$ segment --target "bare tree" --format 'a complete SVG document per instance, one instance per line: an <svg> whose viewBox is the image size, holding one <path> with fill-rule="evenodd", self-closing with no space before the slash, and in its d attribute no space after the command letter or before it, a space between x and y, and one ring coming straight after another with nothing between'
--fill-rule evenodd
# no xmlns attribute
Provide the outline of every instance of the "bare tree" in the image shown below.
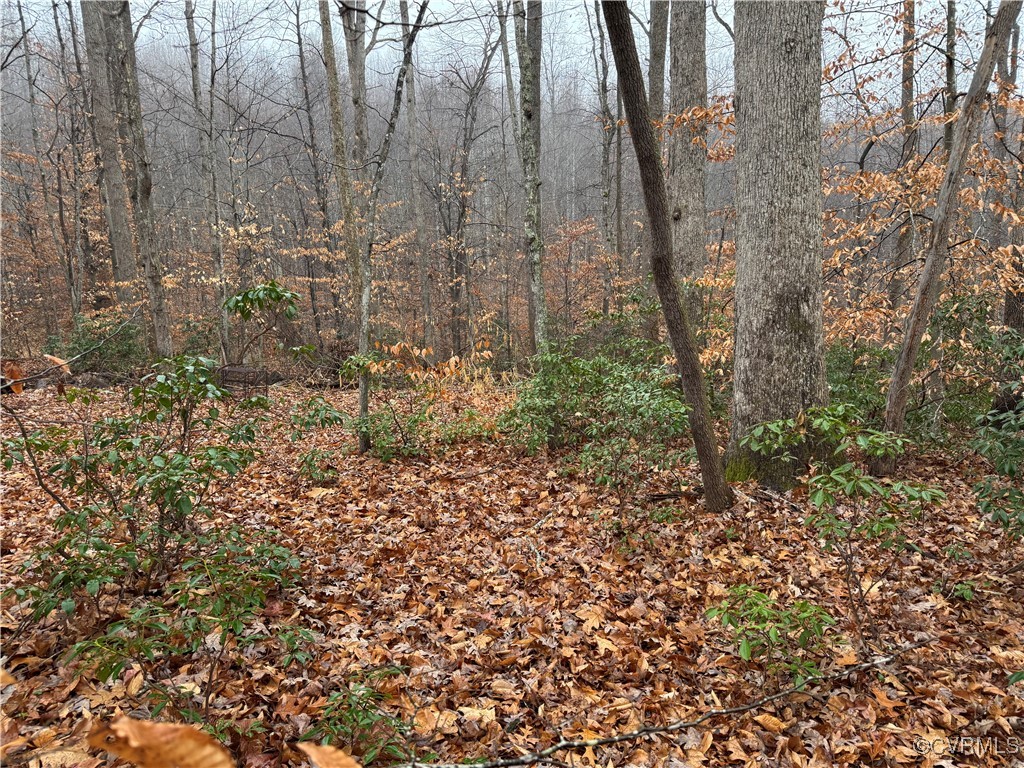
<svg viewBox="0 0 1024 768"><path fill-rule="evenodd" d="M922 344L923 336L940 293L949 245L949 237L957 211L958 196L969 151L982 117L982 108L987 96L987 87L993 75L997 53L1004 50L1022 6L1022 0L1002 0L992 25L987 31L983 48L974 76L955 123L951 149L932 218L932 225L924 252L924 266L919 279L913 304L905 327L903 340L891 380L886 402L885 429L894 432L902 432L905 422L910 385L916 358ZM895 469L895 458L881 458L872 463L872 470L878 474L889 474Z"/></svg>
<svg viewBox="0 0 1024 768"><path fill-rule="evenodd" d="M144 270L154 348L157 354L165 357L173 354L170 325L163 281L164 270L156 244L155 221L152 199L153 183L143 124L134 46L134 33L128 3L121 0L97 0L93 2L81 2L90 70L94 86L103 82L102 71L105 67L113 104L120 105L121 111L111 125L97 120L98 134L112 129L116 132L103 138L109 150L116 147L118 137L123 136L125 140L127 174L122 175L130 198L139 258ZM114 167L119 161L116 153L104 151L103 158L105 175L115 179L119 174ZM110 198L110 205L117 205L117 194Z"/></svg>
<svg viewBox="0 0 1024 768"><path fill-rule="evenodd" d="M660 147L652 123L627 5L617 0L604 0L602 4L624 104L628 118L641 176L643 192L651 226L652 246L652 271L676 357L683 388L691 407L690 423L704 484L705 504L710 511L719 512L732 504L732 491L725 482L721 457L715 436L697 347L677 285L672 260L672 230L669 222L668 201L662 169Z"/></svg>
<svg viewBox="0 0 1024 768"><path fill-rule="evenodd" d="M420 281L420 296L424 347L432 348L435 343L431 294L430 255L425 206L422 189L425 176L420 149L420 135L416 93L415 66L410 66L406 76L406 116L410 161L410 192L413 214L413 224L415 231L415 244ZM410 33L408 0L400 0L400 11L403 28L403 40L407 43Z"/></svg>
<svg viewBox="0 0 1024 768"><path fill-rule="evenodd" d="M217 3L213 0L211 8L210 33L210 62L207 107L204 111L200 67L200 53L195 27L195 6L192 0L185 0L184 11L189 44L189 56L193 104L199 136L203 179L206 186L205 195L208 237L213 256L217 282L218 316L218 333L221 361L225 365L231 362L229 350L229 325L226 304L228 297L228 284L225 269L217 170L215 161L214 142L215 92L217 69L217 43L216 39Z"/></svg>

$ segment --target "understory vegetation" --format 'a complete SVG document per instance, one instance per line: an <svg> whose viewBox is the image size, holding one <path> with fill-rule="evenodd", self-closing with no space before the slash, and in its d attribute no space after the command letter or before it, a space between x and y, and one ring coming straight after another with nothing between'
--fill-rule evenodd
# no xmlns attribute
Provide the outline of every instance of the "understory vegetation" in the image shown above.
<svg viewBox="0 0 1024 768"><path fill-rule="evenodd" d="M939 610L933 623L981 621L987 605L1013 602L1014 589L996 567L1019 557L1024 515L1020 484L1024 406L989 411L994 390L1012 365L1016 339L981 334L976 346L984 366L973 370L975 389L951 382L940 421L920 419L908 435L888 434L878 427L877 377L884 366L884 353L836 346L830 354L833 404L752 429L743 444L785 459L791 446L816 445L798 486L784 497L752 497L718 520L700 513L683 400L665 348L633 337L580 336L555 345L534 361L534 376L501 376L484 357L432 367L404 344L378 350L373 357L372 451L361 458L354 451L359 418L345 390L303 393L292 385L246 399L220 387L212 360L186 356L163 361L121 394L69 388L57 410L47 392L27 408L9 409L3 455L21 520L37 505L53 511L36 540L5 566L18 564L3 602L20 620L9 643L45 643L62 669L97 690L118 691L147 713L198 725L232 748L272 744L276 733L338 745L367 765L433 758L481 736L496 722L513 735L537 716L500 717L527 694L516 686L445 700L421 698L435 651L387 651L367 615L407 622L408 636L420 611L433 615L468 587L497 577L493 568L472 567L456 582L429 580L411 592L400 586L409 575L394 555L416 551L422 538L469 522L494 503L512 538L501 558L554 585L562 548L598 547L587 556L646 571L697 551L719 565L738 547L744 554L689 593L704 618L687 630L667 622L654 636L701 637L723 650L716 664L741 687L805 686L915 638L897 616L908 593ZM595 639L600 656L620 657L635 642L612 617L624 607L630 621L664 620L675 611L658 589L605 603L594 594L570 614L586 631L559 640L571 661L578 643ZM473 641L476 655L527 642L512 614L482 608L484 639ZM494 473L504 498L441 502L448 476L467 481ZM1017 684L1022 661L1004 636L1005 653L977 670L999 688ZM317 686L306 702L296 689L265 710L251 698L266 679L283 692L297 676ZM903 478L875 478L865 468L874 456L909 454L912 472ZM951 484L934 463L974 453L975 481L967 488ZM349 659L322 678L312 672L337 657ZM918 447L942 439L943 451L915 457ZM536 536L543 525L589 532ZM445 534L430 548L465 547ZM397 579L395 584L380 582L382 566ZM955 505L960 519L952 526L945 511ZM294 707L295 716L280 720L281 706ZM420 498L414 512L400 498ZM519 601L540 599L527 587Z"/></svg>

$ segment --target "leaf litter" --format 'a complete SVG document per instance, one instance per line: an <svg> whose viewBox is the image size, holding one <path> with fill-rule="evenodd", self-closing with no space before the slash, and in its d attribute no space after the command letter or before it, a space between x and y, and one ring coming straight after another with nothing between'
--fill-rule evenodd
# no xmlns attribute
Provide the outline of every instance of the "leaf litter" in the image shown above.
<svg viewBox="0 0 1024 768"><path fill-rule="evenodd" d="M971 455L920 454L905 463L902 474L941 486L948 498L915 524L916 551L905 550L888 572L869 558L856 564L865 579L872 632L862 645L849 615L843 560L823 547L803 520L809 510L799 492L781 497L741 484L737 506L722 515L707 515L693 493L676 493L699 482L695 465L671 475L648 470L639 496L623 499L573 471L563 451L529 456L498 438L435 446L428 456L383 460L351 454L352 436L340 427L322 429L301 444L333 452L336 478L319 484L300 478L296 447L285 438L288 408L309 394L291 387L276 390L272 426L262 437L263 456L214 498L218 523L277 528L302 561L302 586L269 600L259 621L268 636L281 622L301 623L315 634L310 661L281 669L281 653L268 638L247 648L248 668L225 671L209 704L209 720L235 722L228 746L243 766L303 765L294 743L317 723L333 693L368 671L397 666L403 674L381 677L376 688L389 697L381 706L411 725L407 738L417 754L446 762L522 755L568 738L590 739L691 718L713 708L743 705L791 685L784 675L740 658L732 634L704 614L740 583L772 595L815 603L839 619L822 673L839 673L902 645L935 640L879 668L825 681L744 714L713 719L700 728L562 755L576 766L701 765L1015 765L1024 754L1024 691L1007 677L1024 666L1024 573L1006 568L1024 557L1020 542L1008 541L980 516L970 487L985 468ZM56 617L25 627L24 607L5 597L0 625L4 632L0 757L13 766L101 765L106 755L88 747L87 734L124 714L148 719L144 683L199 688L210 670L184 658L151 681L134 665L108 684L66 658L68 643L101 628L64 626ZM19 564L51 535L55 507L23 468L4 472L2 560L6 585L17 582ZM493 419L510 401L510 393L467 389L445 395L437 418L454 420L468 406ZM68 416L51 394L43 391L19 396L18 412L39 422ZM354 412L353 393L327 393L335 408ZM949 586L966 581L978 586L971 600L957 598ZM116 410L121 400L112 393L97 408ZM948 556L954 546L972 553L968 560ZM654 512L644 497L668 498Z"/></svg>

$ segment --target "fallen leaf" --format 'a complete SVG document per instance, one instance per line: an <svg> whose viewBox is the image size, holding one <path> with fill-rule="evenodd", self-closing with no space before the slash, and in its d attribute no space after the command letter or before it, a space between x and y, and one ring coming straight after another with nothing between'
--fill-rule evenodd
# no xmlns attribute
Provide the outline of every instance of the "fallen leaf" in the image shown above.
<svg viewBox="0 0 1024 768"><path fill-rule="evenodd" d="M88 736L88 743L93 747L103 749L117 756L135 763L141 768L236 768L235 763L223 746L212 737L188 725L147 722L123 716L106 725L100 725Z"/></svg>
<svg viewBox="0 0 1024 768"><path fill-rule="evenodd" d="M334 747L316 745L308 743L299 743L295 746L308 756L312 765L316 768L363 768L360 764L348 754Z"/></svg>

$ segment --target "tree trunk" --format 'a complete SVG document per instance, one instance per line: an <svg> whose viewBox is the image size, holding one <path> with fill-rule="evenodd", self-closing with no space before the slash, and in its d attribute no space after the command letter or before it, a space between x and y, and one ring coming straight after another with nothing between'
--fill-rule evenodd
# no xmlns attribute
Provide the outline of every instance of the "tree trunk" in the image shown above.
<svg viewBox="0 0 1024 768"><path fill-rule="evenodd" d="M295 23L303 104L309 136L309 156L314 182L314 188L321 219L320 231L327 254L325 269L327 275L332 304L332 323L336 340L343 336L343 323L342 304L338 279L339 271L337 261L337 237L333 230L334 220L330 211L327 181L321 169L317 137L311 97L300 13L301 3L297 0L295 10ZM316 274L313 257L308 257L311 305L316 302ZM317 345L321 344L319 319L316 319Z"/></svg>
<svg viewBox="0 0 1024 768"><path fill-rule="evenodd" d="M1003 98L997 99L992 111L996 131L1002 135L994 143L993 155L1007 170L1007 188L1002 202L1009 209L1021 210L1022 196L1024 189L1024 168L1010 162L1010 152L1006 144L1013 133L1009 122L1017 120L1010 116L1006 101L1010 99L1017 83L1019 67L1020 51L1019 44L1020 26L1014 25L1012 39L1008 38L1004 49L999 52L997 64ZM1024 290L1011 287L1006 288L1001 324L1024 337ZM1020 281L1024 281L1024 228L1019 226L1014 229L1016 243L1009 240L1005 221L997 221L995 235L991 244L994 249L1011 244L1016 246L1016 258L1013 265L1018 273ZM1023 145L1018 147L1018 155Z"/></svg>
<svg viewBox="0 0 1024 768"><path fill-rule="evenodd" d="M669 159L669 189L676 271L687 287L685 292L692 320L700 316L701 300L691 281L702 276L707 262L705 189L706 163L706 118L690 111L707 109L707 83L705 50L706 12L703 0L678 0L672 5L671 26L672 44L670 70L670 112L676 122L671 139ZM679 122L689 112L691 116Z"/></svg>
<svg viewBox="0 0 1024 768"><path fill-rule="evenodd" d="M211 12L210 51L210 73L208 103L209 114L204 113L199 58L199 48L194 19L195 7L192 0L185 0L185 17L188 36L193 105L199 136L202 170L205 185L206 211L208 237L214 259L214 269L217 282L218 317L218 333L221 363L226 365L232 362L229 351L229 322L225 303L229 299L222 241L218 183L214 149L214 122L215 88L217 68L216 63L216 0L213 0Z"/></svg>
<svg viewBox="0 0 1024 768"><path fill-rule="evenodd" d="M21 30L21 42L22 46L29 106L30 127L38 181L43 204L43 215L47 223L53 245L64 276L73 315L81 312L81 294L80 275L76 274L73 261L58 233L58 213L55 209L49 193L49 183L46 171L46 158L43 152L37 118L36 83L32 68L32 57L30 47L30 39L21 2L17 0L17 8Z"/></svg>
<svg viewBox="0 0 1024 768"><path fill-rule="evenodd" d="M615 295L614 281L616 276L613 259L616 251L612 202L612 173L611 164L613 143L618 129L615 118L611 111L608 86L610 70L606 54L606 44L599 0L594 0L595 23L597 30L597 39L593 39L593 31L591 31L593 45L592 52L598 85L598 94L600 109L599 114L602 126L600 178L601 182L601 225L604 247L602 314L607 318L610 314Z"/></svg>
<svg viewBox="0 0 1024 768"><path fill-rule="evenodd" d="M602 4L619 79L619 87L628 118L639 167L644 198L651 226L653 275L678 363L683 388L691 407L690 423L705 488L705 504L709 511L720 512L732 504L732 492L724 479L722 462L715 436L697 348L675 278L672 260L672 238L664 176L662 170L660 147L651 119L640 64L633 37L627 5L617 0L605 0Z"/></svg>
<svg viewBox="0 0 1024 768"><path fill-rule="evenodd" d="M946 121L944 127L944 136L943 145L947 158L952 149L954 138L954 114L956 110L957 89L956 68L956 0L947 0L945 48L945 92L944 96Z"/></svg>
<svg viewBox="0 0 1024 768"><path fill-rule="evenodd" d="M341 101L339 81L328 0L319 0L319 8L323 53L326 71L334 169L343 221L343 238L351 279L353 296L358 307L362 294L362 252L356 226L356 215L352 182L348 170L348 157ZM360 355L368 354L369 349L360 333L358 350ZM360 428L361 435L366 431Z"/></svg>
<svg viewBox="0 0 1024 768"><path fill-rule="evenodd" d="M904 0L902 25L903 37L901 85L901 115L903 142L900 165L905 167L917 153L918 134L914 107L915 91L916 0ZM906 221L901 226L891 264L887 291L890 308L895 316L902 302L906 286L900 272L913 262L916 238L916 228L912 212L908 208ZM889 327L885 332L890 337L895 328Z"/></svg>
<svg viewBox="0 0 1024 768"><path fill-rule="evenodd" d="M423 196L422 185L424 176L419 141L420 140L415 87L415 67L410 67L406 77L406 115L410 161L410 195L413 212L413 225L415 229L415 246L420 283L420 298L422 318L423 344L427 349L432 349L434 342L433 312L431 302L430 252L428 242L426 211ZM406 42L410 34L408 0L400 0L400 10L403 28L403 37Z"/></svg>
<svg viewBox="0 0 1024 768"><path fill-rule="evenodd" d="M90 69L95 83L101 79L96 72L106 64L113 104L120 104L122 110L116 121L117 133L126 139L125 161L128 171L124 178L131 204L139 260L142 264L147 292L154 351L162 357L170 357L173 351L163 277L164 271L156 245L155 222L152 200L152 178L143 125L134 44L134 32L128 3L120 0L98 0L82 3L83 19L87 17L100 24L101 36L93 35L93 44L102 41L100 49L89 49ZM116 176L117 154L104 153L105 175ZM116 205L115 199L110 199L110 205ZM87 49L90 40L87 32Z"/></svg>
<svg viewBox="0 0 1024 768"><path fill-rule="evenodd" d="M544 248L542 222L540 161L541 145L541 106L540 79L542 36L542 6L540 0L527 0L525 12L521 0L514 0L517 50L520 68L520 99L522 160L525 192L525 213L524 217L525 245L529 267L530 293L530 323L534 354L543 351L547 342L547 315L543 279L543 260Z"/></svg>
<svg viewBox="0 0 1024 768"><path fill-rule="evenodd" d="M893 373L886 402L885 429L900 433L904 429L909 391L915 361L934 307L939 297L949 244L949 236L957 211L958 195L968 154L982 116L982 107L987 97L987 87L993 74L997 52L1003 50L1022 6L1022 0L1003 0L992 25L987 32L982 52L971 84L955 124L952 145L932 220L932 226L925 251L925 264L919 279L914 302L906 323L903 341ZM878 474L890 474L895 468L895 457L873 461L872 471Z"/></svg>
<svg viewBox="0 0 1024 768"><path fill-rule="evenodd" d="M821 51L824 2L762 2L742 0L736 4L735 25L737 211L736 326L733 419L727 469L730 480L754 478L771 487L784 488L793 484L800 462L756 454L740 442L758 423L790 418L811 407L824 405L827 399L824 357L822 263L822 196L820 155Z"/></svg>

